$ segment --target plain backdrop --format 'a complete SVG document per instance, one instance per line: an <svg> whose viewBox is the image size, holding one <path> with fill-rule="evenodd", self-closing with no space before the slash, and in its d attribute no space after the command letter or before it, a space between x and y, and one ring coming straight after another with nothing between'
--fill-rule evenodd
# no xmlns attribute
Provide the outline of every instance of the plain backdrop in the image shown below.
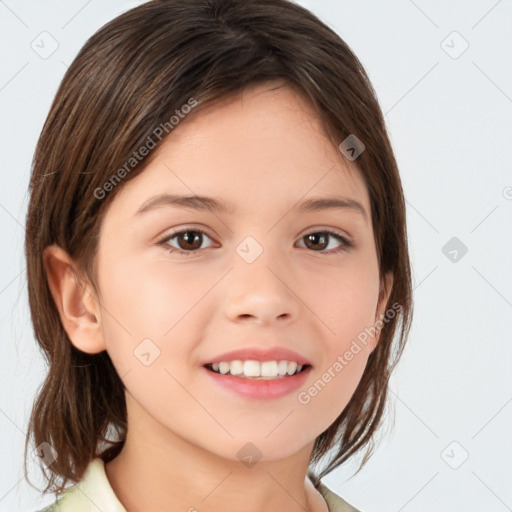
<svg viewBox="0 0 512 512"><path fill-rule="evenodd" d="M352 460L323 479L326 485L364 512L500 512L512 509L512 332L512 34L512 1L406 1L304 0L300 2L338 32L362 61L378 94L402 176L406 199L414 283L415 317L408 345L391 383L390 412L374 455L360 473L352 477L359 460ZM2 349L0 383L0 511L34 511L53 501L53 495L41 497L23 478L22 456L28 417L36 391L44 379L45 365L34 339L28 309L23 248L28 183L35 144L62 76L85 40L110 19L141 2L86 0L0 0L0 337ZM43 484L34 463L30 473L36 483Z"/></svg>

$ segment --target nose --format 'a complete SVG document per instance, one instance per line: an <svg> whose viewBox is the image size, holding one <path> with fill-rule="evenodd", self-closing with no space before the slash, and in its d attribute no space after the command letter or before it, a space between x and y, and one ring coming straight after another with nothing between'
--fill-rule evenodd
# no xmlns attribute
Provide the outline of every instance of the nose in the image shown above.
<svg viewBox="0 0 512 512"><path fill-rule="evenodd" d="M233 269L230 273L229 282L225 282L227 292L224 306L225 314L231 322L250 322L261 326L273 324L279 320L279 325L292 322L298 318L300 310L299 290L294 290L293 281L290 271L283 271L284 264L277 265L275 258L271 257L269 250L264 252L254 262L248 263L241 259L235 260Z"/></svg>

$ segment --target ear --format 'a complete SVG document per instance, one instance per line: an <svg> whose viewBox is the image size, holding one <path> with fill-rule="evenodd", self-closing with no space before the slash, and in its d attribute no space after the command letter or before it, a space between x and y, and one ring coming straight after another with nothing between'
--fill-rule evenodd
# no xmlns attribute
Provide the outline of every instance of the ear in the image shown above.
<svg viewBox="0 0 512 512"><path fill-rule="evenodd" d="M59 313L62 325L73 345L82 352L93 354L106 350L106 346L101 326L101 310L100 305L91 286L80 281L77 276L74 263L66 251L57 245L52 245L45 248L43 252L43 262L48 280L48 284L53 298Z"/></svg>
<svg viewBox="0 0 512 512"><path fill-rule="evenodd" d="M385 324L383 320L385 317L387 307L393 284L393 274L389 272L385 274L384 278L381 282L378 301L376 311L375 320L377 328L378 328L375 337L372 338L371 344L371 353L375 349L380 338L380 332Z"/></svg>

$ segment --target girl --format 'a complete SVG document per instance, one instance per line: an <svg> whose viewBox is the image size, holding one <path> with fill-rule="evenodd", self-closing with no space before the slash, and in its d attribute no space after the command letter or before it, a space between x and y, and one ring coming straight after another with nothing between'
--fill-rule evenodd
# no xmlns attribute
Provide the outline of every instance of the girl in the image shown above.
<svg viewBox="0 0 512 512"><path fill-rule="evenodd" d="M370 455L386 403L388 379L403 350L412 317L411 283L403 191L380 108L364 68L344 42L311 13L287 0L154 0L127 12L108 23L87 41L63 78L35 152L26 234L29 299L36 338L47 358L50 369L31 413L24 459L31 441L56 502L47 511L277 511L353 511L357 510L327 488L320 479L358 452L367 449L360 470ZM313 469L327 456L327 463L319 473Z"/></svg>

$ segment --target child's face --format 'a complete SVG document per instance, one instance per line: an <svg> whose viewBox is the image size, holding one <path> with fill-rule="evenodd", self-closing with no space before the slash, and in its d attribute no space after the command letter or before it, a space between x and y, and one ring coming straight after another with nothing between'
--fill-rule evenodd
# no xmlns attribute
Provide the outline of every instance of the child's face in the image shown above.
<svg viewBox="0 0 512 512"><path fill-rule="evenodd" d="M179 438L214 453L234 460L246 442L251 442L261 451L263 460L280 459L308 446L339 416L356 389L375 341L370 337L355 350L353 343L359 334L375 325L379 293L379 272L370 215L369 195L358 171L324 135L312 110L288 87L272 91L268 85L247 90L242 97L229 100L185 119L175 128L148 167L121 190L108 209L102 225L96 263L101 305L101 334L105 347L126 387L129 423L148 443ZM256 347L261 349L280 347L295 351L313 366L300 386L285 395L268 400L245 396L221 385L203 365L229 351ZM233 207L234 214L164 205L136 213L152 197L163 194L213 196ZM310 198L348 198L362 204L367 217L355 208L336 208L298 213L298 204ZM352 241L354 246L335 253L344 244L331 235L320 236L329 228ZM200 229L207 233L176 236L160 246L156 244L174 231L192 231ZM352 358L344 357L353 345ZM320 233L308 241L307 233Z"/></svg>

